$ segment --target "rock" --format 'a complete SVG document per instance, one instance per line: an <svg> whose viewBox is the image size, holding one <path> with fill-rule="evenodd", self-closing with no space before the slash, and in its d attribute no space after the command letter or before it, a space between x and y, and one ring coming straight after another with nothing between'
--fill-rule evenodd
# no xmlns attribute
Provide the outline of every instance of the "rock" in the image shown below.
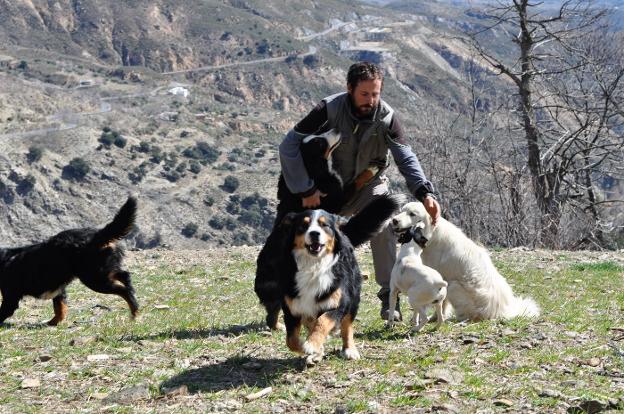
<svg viewBox="0 0 624 414"><path fill-rule="evenodd" d="M163 389L163 394L168 397L181 396L188 395L188 389L187 385L184 384L172 387Z"/></svg>
<svg viewBox="0 0 624 414"><path fill-rule="evenodd" d="M94 354L92 355L88 355L87 357L87 361L91 362L104 361L110 359L110 356L106 354Z"/></svg>
<svg viewBox="0 0 624 414"><path fill-rule="evenodd" d="M607 408L607 404L596 400L590 400L588 401L584 401L576 406L572 406L568 408L567 412L573 414L571 413L578 414L576 413L592 414L599 413Z"/></svg>
<svg viewBox="0 0 624 414"><path fill-rule="evenodd" d="M451 371L447 369L441 368L436 368L426 373L424 377L432 379L437 383L447 383L453 385L460 384L463 380L463 375L459 372L455 371Z"/></svg>
<svg viewBox="0 0 624 414"><path fill-rule="evenodd" d="M451 404L446 403L448 404L434 405L431 407L433 412L441 412L458 413L460 412L459 408Z"/></svg>
<svg viewBox="0 0 624 414"><path fill-rule="evenodd" d="M345 406L341 405L337 405L335 409L334 414L346 414L347 412L347 410Z"/></svg>
<svg viewBox="0 0 624 414"><path fill-rule="evenodd" d="M27 378L22 381L20 388L24 389L35 388L39 388L41 384L39 379L35 378Z"/></svg>
<svg viewBox="0 0 624 414"><path fill-rule="evenodd" d="M593 357L583 363L591 367L595 367L599 366L601 362L600 358L594 357Z"/></svg>
<svg viewBox="0 0 624 414"><path fill-rule="evenodd" d="M540 391L538 395L541 397L546 397L558 399L562 397L562 394L558 391L550 389L545 389L541 391Z"/></svg>
<svg viewBox="0 0 624 414"><path fill-rule="evenodd" d="M149 389L147 385L139 385L135 386L132 386L121 390L106 397L103 401L107 403L114 403L125 404L130 403L136 401L149 399L150 397Z"/></svg>
<svg viewBox="0 0 624 414"><path fill-rule="evenodd" d="M258 362L254 361L250 361L243 364L242 365L243 368L249 370L259 370L262 368L262 364Z"/></svg>
<svg viewBox="0 0 624 414"><path fill-rule="evenodd" d="M104 393L96 392L91 395L91 397L97 400L104 400L109 395L108 393Z"/></svg>
<svg viewBox="0 0 624 414"><path fill-rule="evenodd" d="M375 413L376 413L380 412L380 408L381 408L380 404L376 401L368 401L367 403L368 411Z"/></svg>
<svg viewBox="0 0 624 414"><path fill-rule="evenodd" d="M245 396L245 400L248 401L252 401L263 397L273 392L272 387L267 387L255 393L249 394Z"/></svg>
<svg viewBox="0 0 624 414"><path fill-rule="evenodd" d="M89 336L87 337L80 337L72 339L69 344L72 346L83 346L97 341L97 337L93 336Z"/></svg>
<svg viewBox="0 0 624 414"><path fill-rule="evenodd" d="M493 403L495 406L508 407L512 407L514 404L514 402L508 399L497 399L493 401Z"/></svg>
<svg viewBox="0 0 624 414"><path fill-rule="evenodd" d="M45 354L39 356L39 361L42 362L46 362L51 360L52 358L52 356Z"/></svg>

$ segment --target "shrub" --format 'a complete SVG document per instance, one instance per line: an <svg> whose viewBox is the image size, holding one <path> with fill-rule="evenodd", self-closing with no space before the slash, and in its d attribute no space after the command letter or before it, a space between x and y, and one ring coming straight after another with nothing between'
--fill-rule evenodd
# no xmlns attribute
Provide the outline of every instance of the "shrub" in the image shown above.
<svg viewBox="0 0 624 414"><path fill-rule="evenodd" d="M208 224L213 228L219 230L223 229L225 225L225 222L223 218L219 216L214 216L209 220Z"/></svg>
<svg viewBox="0 0 624 414"><path fill-rule="evenodd" d="M222 189L227 192L232 193L236 191L240 184L239 180L236 177L232 176L226 176L224 180L224 182L222 186Z"/></svg>
<svg viewBox="0 0 624 414"><path fill-rule="evenodd" d="M218 158L221 152L216 148L212 146L206 142L197 142L195 146L193 147L186 148L182 153L185 157L197 160L204 165L210 163L214 163Z"/></svg>
<svg viewBox="0 0 624 414"><path fill-rule="evenodd" d="M113 145L115 139L110 132L108 133L102 133L98 141L104 145L105 147L110 148L111 145Z"/></svg>
<svg viewBox="0 0 624 414"><path fill-rule="evenodd" d="M196 233L198 229L198 225L196 223L190 222L185 225L181 232L185 237L189 238L193 237Z"/></svg>
<svg viewBox="0 0 624 414"><path fill-rule="evenodd" d="M146 153L150 152L150 149L151 147L149 143L145 141L141 141L138 147L135 147L138 152Z"/></svg>
<svg viewBox="0 0 624 414"><path fill-rule="evenodd" d="M35 186L36 180L34 176L29 174L29 175L24 178L20 180L16 188L16 192L21 195L24 196L31 192Z"/></svg>
<svg viewBox="0 0 624 414"><path fill-rule="evenodd" d="M68 162L70 163L64 167L62 171L62 178L70 180L82 181L90 171L90 167L87 161L81 158L77 157Z"/></svg>
<svg viewBox="0 0 624 414"><path fill-rule="evenodd" d="M189 165L189 168L192 173L197 174L200 172L201 172L201 165L196 161L191 161Z"/></svg>
<svg viewBox="0 0 624 414"><path fill-rule="evenodd" d="M42 157L43 153L43 149L39 147L34 146L30 146L32 147L29 147L29 151L26 156L27 160L29 163L33 163L39 161Z"/></svg>
<svg viewBox="0 0 624 414"><path fill-rule="evenodd" d="M0 199L2 199L6 204L10 204L14 201L15 197L15 194L12 188L10 187L2 181L0 179Z"/></svg>
<svg viewBox="0 0 624 414"><path fill-rule="evenodd" d="M126 146L127 142L127 141L124 137L120 136L119 136L117 137L116 137L113 143L113 144L119 148L123 148Z"/></svg>

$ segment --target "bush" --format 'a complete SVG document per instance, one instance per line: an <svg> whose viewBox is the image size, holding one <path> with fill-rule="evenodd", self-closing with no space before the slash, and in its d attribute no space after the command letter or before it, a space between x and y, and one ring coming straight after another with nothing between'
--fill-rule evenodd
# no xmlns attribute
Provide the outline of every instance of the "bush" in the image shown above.
<svg viewBox="0 0 624 414"><path fill-rule="evenodd" d="M147 173L147 168L148 164L147 162L143 162L138 166L133 169L133 171L128 173L128 176L130 180L131 180L133 184L137 184L139 182L144 178Z"/></svg>
<svg viewBox="0 0 624 414"><path fill-rule="evenodd" d="M201 165L196 161L191 161L189 165L189 169L192 173L197 174L200 172L201 172Z"/></svg>
<svg viewBox="0 0 624 414"><path fill-rule="evenodd" d="M62 178L70 180L82 181L87 175L90 171L90 167L87 161L81 158L77 157L72 159L69 164L64 167L62 171Z"/></svg>
<svg viewBox="0 0 624 414"><path fill-rule="evenodd" d="M209 220L208 224L213 228L217 230L220 230L224 228L225 224L225 222L223 218L219 216L214 216Z"/></svg>
<svg viewBox="0 0 624 414"><path fill-rule="evenodd" d="M126 146L127 142L127 141L124 137L120 136L119 136L117 137L116 137L113 143L113 144L119 148L123 148Z"/></svg>
<svg viewBox="0 0 624 414"><path fill-rule="evenodd" d="M42 157L43 153L43 149L39 147L34 146L30 146L32 147L29 147L29 151L26 156L27 160L29 163L33 163L39 161Z"/></svg>
<svg viewBox="0 0 624 414"><path fill-rule="evenodd" d="M214 197L208 195L204 198L203 202L208 206L212 206L213 205L215 201Z"/></svg>
<svg viewBox="0 0 624 414"><path fill-rule="evenodd" d="M198 229L198 225L192 222L185 225L181 232L185 237L189 238L193 237L196 233Z"/></svg>
<svg viewBox="0 0 624 414"><path fill-rule="evenodd" d="M138 147L135 147L137 151L142 153L146 153L150 152L151 147L149 143L145 141L141 141Z"/></svg>
<svg viewBox="0 0 624 414"><path fill-rule="evenodd" d="M16 192L21 195L24 196L31 192L34 188L36 181L35 177L34 176L29 174L29 175L24 178L20 180L16 188Z"/></svg>
<svg viewBox="0 0 624 414"><path fill-rule="evenodd" d="M0 179L0 199L2 199L6 204L10 204L14 201L15 197L15 194L12 188L10 187L2 181Z"/></svg>
<svg viewBox="0 0 624 414"><path fill-rule="evenodd" d="M197 160L204 165L210 163L214 163L218 158L221 152L216 148L212 146L206 142L197 142L195 146L193 147L186 148L182 153L185 157Z"/></svg>
<svg viewBox="0 0 624 414"><path fill-rule="evenodd" d="M240 184L239 180L236 177L232 176L229 176L225 177L224 182L221 188L225 191L231 193L235 192L238 188Z"/></svg>

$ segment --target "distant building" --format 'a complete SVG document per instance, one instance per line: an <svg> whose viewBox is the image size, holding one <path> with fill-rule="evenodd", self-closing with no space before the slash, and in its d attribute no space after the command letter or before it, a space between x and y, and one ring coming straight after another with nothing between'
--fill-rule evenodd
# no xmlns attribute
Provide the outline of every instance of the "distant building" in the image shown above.
<svg viewBox="0 0 624 414"><path fill-rule="evenodd" d="M191 94L190 93L188 89L181 87L175 87L169 90L168 89L168 93L173 95L187 97Z"/></svg>

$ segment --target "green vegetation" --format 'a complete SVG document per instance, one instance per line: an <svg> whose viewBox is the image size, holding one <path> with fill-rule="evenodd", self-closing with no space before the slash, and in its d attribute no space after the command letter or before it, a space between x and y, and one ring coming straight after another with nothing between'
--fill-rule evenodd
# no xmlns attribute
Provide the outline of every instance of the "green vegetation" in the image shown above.
<svg viewBox="0 0 624 414"><path fill-rule="evenodd" d="M544 269L540 257L534 253L496 253L496 261L518 294L534 297L543 309L539 320L487 321L467 324L448 321L436 332L428 325L421 334L411 335L405 321L388 332L378 315L377 286L372 275L363 282L362 300L355 329L362 360L346 361L339 356L340 339L332 336L326 344L326 357L317 367L305 368L302 358L288 351L283 332L269 332L263 327L264 312L252 290L257 249L231 247L210 251L210 255L169 252L130 252L128 261L143 314L132 323L125 302L117 296L97 294L77 282L68 287L70 309L66 321L56 328L38 325L52 316L51 301L25 300L6 326L0 328L0 403L6 412L104 411L105 406L115 412L206 412L224 409L245 412L336 412L338 407L351 412L408 411L420 408L453 407L458 411L565 412L591 404L615 411L624 410L624 388L620 387L624 363L621 355L624 338L624 296L621 292L622 260L579 263L566 254L555 262L547 260L552 269ZM363 273L370 274L372 267L369 250L358 254ZM272 386L272 392L262 398L248 401L245 396ZM39 379L39 386L23 389L26 379ZM184 384L187 395L166 394ZM137 395L125 393L129 389L145 390ZM405 320L411 315L402 299Z"/></svg>
<svg viewBox="0 0 624 414"><path fill-rule="evenodd" d="M33 163L38 162L42 157L44 150L40 147L34 146L30 146L26 155L27 161L32 164Z"/></svg>
<svg viewBox="0 0 624 414"><path fill-rule="evenodd" d="M76 157L71 160L68 165L65 166L62 171L62 178L69 180L76 181L80 181L84 180L87 175L90 171L90 166L88 162L80 157Z"/></svg>

